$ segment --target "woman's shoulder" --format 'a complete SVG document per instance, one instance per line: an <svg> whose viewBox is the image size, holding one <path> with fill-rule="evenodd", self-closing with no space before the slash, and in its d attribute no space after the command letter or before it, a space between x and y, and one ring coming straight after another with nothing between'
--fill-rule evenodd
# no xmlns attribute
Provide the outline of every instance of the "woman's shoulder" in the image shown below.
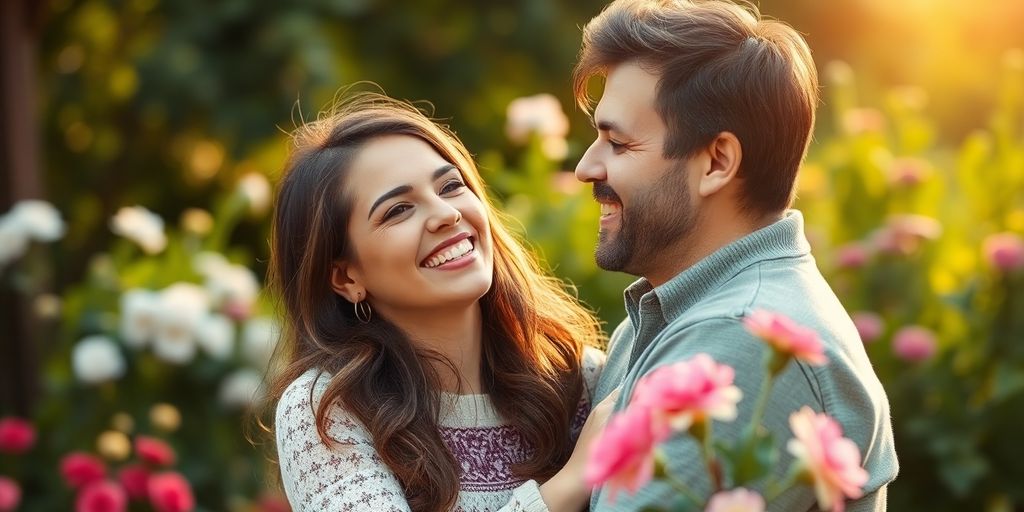
<svg viewBox="0 0 1024 512"><path fill-rule="evenodd" d="M279 434L291 432L315 430L316 420L316 411L331 380L332 375L319 369L309 369L290 383L282 394L276 408L276 423ZM326 411L326 434L335 441L348 444L369 439L369 435L362 423L340 405L335 402Z"/></svg>

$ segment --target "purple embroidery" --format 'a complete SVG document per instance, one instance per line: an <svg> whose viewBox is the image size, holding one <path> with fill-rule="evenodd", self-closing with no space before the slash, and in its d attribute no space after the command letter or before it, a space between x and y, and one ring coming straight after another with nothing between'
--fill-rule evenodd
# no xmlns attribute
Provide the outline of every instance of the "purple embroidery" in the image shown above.
<svg viewBox="0 0 1024 512"><path fill-rule="evenodd" d="M516 429L510 426L499 427L476 427L466 428L440 427L440 433L445 443L461 467L460 486L462 491L479 492L491 492L515 489L526 480L514 476L511 469L513 465L523 462L532 454L532 450ZM589 402L585 399L580 402L571 424L572 442L574 443L590 412Z"/></svg>
<svg viewBox="0 0 1024 512"><path fill-rule="evenodd" d="M525 481L514 476L510 468L515 464L522 462L530 455L530 451L520 433L511 426L482 428L459 428L441 427L440 431L443 439L461 467L460 486L462 491L489 492L513 489Z"/></svg>

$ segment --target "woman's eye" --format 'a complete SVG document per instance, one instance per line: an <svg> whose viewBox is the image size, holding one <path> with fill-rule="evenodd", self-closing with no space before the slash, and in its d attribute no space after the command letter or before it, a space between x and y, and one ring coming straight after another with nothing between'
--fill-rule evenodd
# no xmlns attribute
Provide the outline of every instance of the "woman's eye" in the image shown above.
<svg viewBox="0 0 1024 512"><path fill-rule="evenodd" d="M387 211L381 220L386 221L406 211L411 208L411 205L401 203L394 206Z"/></svg>
<svg viewBox="0 0 1024 512"><path fill-rule="evenodd" d="M615 153L619 153L623 152L626 148L626 144L620 143L614 140L610 139L608 141L609 145Z"/></svg>
<svg viewBox="0 0 1024 512"><path fill-rule="evenodd" d="M466 186L462 181L453 179L445 183L442 187L440 192L442 195L450 193L462 188Z"/></svg>

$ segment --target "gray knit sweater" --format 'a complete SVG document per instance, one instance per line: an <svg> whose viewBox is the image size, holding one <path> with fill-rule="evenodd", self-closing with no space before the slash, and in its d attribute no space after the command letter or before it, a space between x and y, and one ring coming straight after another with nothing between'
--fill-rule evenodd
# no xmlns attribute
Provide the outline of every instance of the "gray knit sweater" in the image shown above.
<svg viewBox="0 0 1024 512"><path fill-rule="evenodd" d="M715 438L735 439L743 425L748 424L763 375L764 344L745 331L740 319L756 308L785 314L801 325L815 329L822 338L829 361L824 367L793 363L775 380L763 423L773 434L781 456L774 475L781 478L792 459L783 447L792 436L788 424L789 415L804 405L833 416L860 449L869 478L863 498L847 504L847 511L886 510L886 485L897 477L898 465L893 443L888 401L849 316L818 270L803 232L803 216L795 209L776 222L726 246L654 289L644 278L637 281L624 291L628 317L611 336L607 363L597 387L595 401L599 401L621 383L623 390L616 408L622 410L638 379L658 367L704 353L736 370L736 383L745 398L739 403L739 417L732 423L714 423ZM710 485L695 442L681 434L663 445L669 470L705 496L710 493ZM611 504L607 493L598 488L591 497L593 511L635 511L647 505L668 503L673 491L663 483L651 483L632 496L621 492ZM768 506L771 511L811 511L815 501L813 488L802 485L783 494Z"/></svg>

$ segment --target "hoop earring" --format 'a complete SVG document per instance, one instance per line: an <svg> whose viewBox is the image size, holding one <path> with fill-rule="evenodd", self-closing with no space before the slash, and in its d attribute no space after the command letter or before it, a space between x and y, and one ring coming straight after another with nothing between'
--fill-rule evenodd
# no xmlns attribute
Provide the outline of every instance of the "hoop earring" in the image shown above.
<svg viewBox="0 0 1024 512"><path fill-rule="evenodd" d="M360 322L366 324L370 322L372 318L372 307L364 300L360 300L354 303L354 311L355 315Z"/></svg>

